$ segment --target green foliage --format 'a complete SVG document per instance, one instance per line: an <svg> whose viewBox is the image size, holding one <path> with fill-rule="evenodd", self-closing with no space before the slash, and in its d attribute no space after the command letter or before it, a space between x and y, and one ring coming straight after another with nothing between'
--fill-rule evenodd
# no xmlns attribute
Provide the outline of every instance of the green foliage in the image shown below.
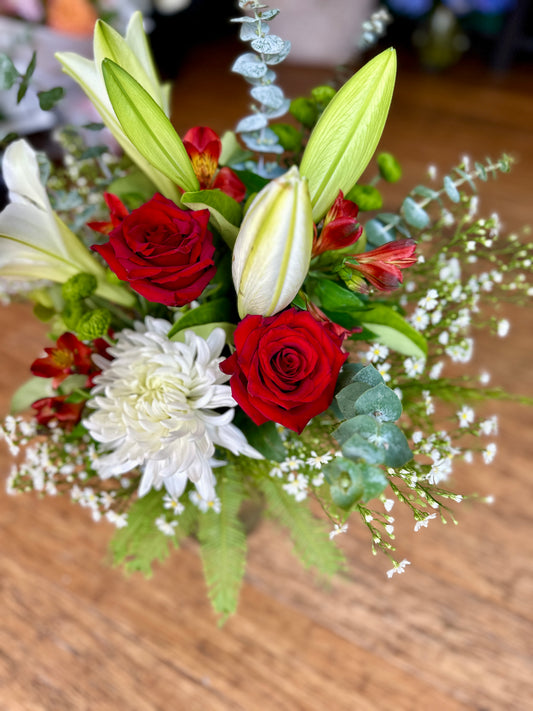
<svg viewBox="0 0 533 711"><path fill-rule="evenodd" d="M16 390L11 399L10 410L11 414L15 414L23 411L30 407L33 402L45 397L49 397L53 395L53 391L50 379L36 376L28 380Z"/></svg>
<svg viewBox="0 0 533 711"><path fill-rule="evenodd" d="M363 326L375 334L375 340L404 355L424 358L427 354L427 342L423 335L409 324L398 312L383 304L375 304L360 316L360 321Z"/></svg>
<svg viewBox="0 0 533 711"><path fill-rule="evenodd" d="M222 191L217 189L212 190L206 190L185 192L181 199L183 204L194 210L209 209L211 222L230 248L233 248L238 232L238 225L240 224L242 216L242 209L238 202Z"/></svg>
<svg viewBox="0 0 533 711"><path fill-rule="evenodd" d="M105 59L102 64L102 70L107 90L112 106L125 134L148 162L184 190L193 191L198 190L198 181L195 175L190 161L182 142L163 110L143 87L124 69L109 59Z"/></svg>
<svg viewBox="0 0 533 711"><path fill-rule="evenodd" d="M193 527L196 511L191 505L180 516L178 525L175 530L175 535L170 537L160 531L154 523L156 518L162 514L164 510L162 502L163 492L152 490L138 500L128 509L128 522L127 526L116 531L111 541L110 546L114 566L122 565L127 573L140 572L147 578L153 575L152 565L157 560L162 562L168 558L171 546L178 547L179 539L188 535Z"/></svg>
<svg viewBox="0 0 533 711"><path fill-rule="evenodd" d="M220 298L205 303L195 308L188 311L173 325L168 334L169 340L185 329L200 325L216 322L226 322L231 321L234 316L234 307L230 301L224 298Z"/></svg>
<svg viewBox="0 0 533 711"><path fill-rule="evenodd" d="M362 185L356 184L345 197L350 200L356 203L361 211L380 210L383 204L383 199L379 190L375 187L371 185Z"/></svg>
<svg viewBox="0 0 533 711"><path fill-rule="evenodd" d="M34 51L25 73L22 75L21 82L17 94L17 103L19 103L25 96L29 86L32 77L36 67L36 52Z"/></svg>
<svg viewBox="0 0 533 711"><path fill-rule="evenodd" d="M321 111L326 107L336 94L336 90L332 87L328 85L321 85L316 87L311 90L311 96L313 100L318 106Z"/></svg>
<svg viewBox="0 0 533 711"><path fill-rule="evenodd" d="M346 418L333 433L341 447L344 457L355 461L358 466L382 464L391 467L400 467L413 457L404 434L393 422L401 416L402 410L401 402L395 393L384 384L382 376L371 364L364 367L348 367L341 376L335 399L341 417ZM372 468L364 473L377 482L382 480Z"/></svg>
<svg viewBox="0 0 533 711"><path fill-rule="evenodd" d="M104 337L107 333L111 324L111 315L110 311L104 308L96 308L82 315L76 324L76 330L78 337L82 340L93 340L97 338Z"/></svg>
<svg viewBox="0 0 533 711"><path fill-rule="evenodd" d="M275 123L271 125L271 129L277 136L281 145L286 151L296 152L302 149L302 137L301 132L297 130L294 126L284 123Z"/></svg>
<svg viewBox="0 0 533 711"><path fill-rule="evenodd" d="M246 554L246 537L243 524L239 517L239 512L244 496L242 477L233 465L228 465L219 471L217 493L221 502L220 514L211 511L199 516L198 536L200 543L200 549L209 596L215 612L221 616L220 622L223 623L236 609L245 568Z"/></svg>
<svg viewBox="0 0 533 711"><path fill-rule="evenodd" d="M322 575L329 577L340 571L344 566L344 559L342 554L328 536L324 522L314 517L309 509L283 490L279 481L265 477L259 480L259 485L265 496L267 505L267 511L289 531L294 547L295 553L306 568L313 568Z"/></svg>
<svg viewBox="0 0 533 711"><path fill-rule="evenodd" d="M383 152L378 155L377 160L378 167L381 177L388 182L397 182L402 176L402 170L400 164L396 158L390 153Z"/></svg>
<svg viewBox="0 0 533 711"><path fill-rule="evenodd" d="M304 97L299 97L291 101L290 108L290 112L293 117L306 128L312 128L318 119L319 113L316 103Z"/></svg>
<svg viewBox="0 0 533 711"><path fill-rule="evenodd" d="M62 285L61 290L62 295L65 301L78 301L89 297L95 292L97 285L97 281L94 275L85 273L80 273L70 278Z"/></svg>
<svg viewBox="0 0 533 711"><path fill-rule="evenodd" d="M11 88L19 76L19 73L10 58L5 53L0 53L0 90L7 90Z"/></svg>
<svg viewBox="0 0 533 711"><path fill-rule="evenodd" d="M281 462L287 457L287 451L277 427L275 423L270 421L258 426L239 408L235 413L234 424L243 432L249 444L262 454L267 460Z"/></svg>
<svg viewBox="0 0 533 711"><path fill-rule="evenodd" d="M65 90L61 87L55 87L49 90L38 92L37 94L39 101L40 108L43 110L51 110L56 104L59 101L63 98L65 94Z"/></svg>
<svg viewBox="0 0 533 711"><path fill-rule="evenodd" d="M388 484L388 479L379 467L363 461L355 462L347 458L337 457L323 468L326 479L330 485L331 496L335 504L341 508L347 510L360 501L366 502L380 495Z"/></svg>

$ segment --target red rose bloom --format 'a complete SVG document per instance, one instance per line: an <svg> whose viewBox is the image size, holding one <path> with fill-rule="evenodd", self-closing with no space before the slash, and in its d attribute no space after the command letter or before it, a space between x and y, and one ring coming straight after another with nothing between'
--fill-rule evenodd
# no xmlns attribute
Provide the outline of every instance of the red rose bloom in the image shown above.
<svg viewBox="0 0 533 711"><path fill-rule="evenodd" d="M325 411L332 402L338 374L347 356L341 349L343 338L314 319L308 312L291 308L268 318L252 315L246 316L239 324L235 332L235 352L220 365L222 371L232 375L230 381L233 397L249 417L259 425L271 420L299 433L313 417Z"/></svg>
<svg viewBox="0 0 533 711"><path fill-rule="evenodd" d="M198 297L213 277L216 270L213 259L214 250L211 233L207 229L209 210L187 211L178 208L172 201L157 193L152 199L129 214L122 216L115 211L114 216L117 223L109 233L109 243L92 246L105 260L114 273L121 279L128 282L133 289L150 301L170 306L184 306Z"/></svg>

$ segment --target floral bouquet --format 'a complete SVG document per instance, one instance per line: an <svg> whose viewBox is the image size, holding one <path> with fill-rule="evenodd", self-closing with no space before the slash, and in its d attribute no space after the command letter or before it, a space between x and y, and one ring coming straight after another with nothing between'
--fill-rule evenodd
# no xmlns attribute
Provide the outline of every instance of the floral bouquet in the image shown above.
<svg viewBox="0 0 533 711"><path fill-rule="evenodd" d="M48 323L53 345L31 363L32 378L17 391L1 432L16 460L8 479L9 493L63 494L117 527L111 545L113 563L150 575L153 561L165 559L185 536L198 539L212 605L223 619L235 610L245 565L247 535L263 511L287 528L301 563L329 576L342 568L344 560L335 540L353 517L368 528L373 553L380 549L392 560L387 575L403 572L409 561L395 559L393 507L396 501L413 511L415 531L437 518L454 520L451 506L464 497L443 487L456 457L490 463L495 454L496 417L477 418L471 402L506 397L483 372L478 380L456 372L472 355L474 323L505 337L510 324L494 312L506 298L523 304L532 292L525 275L531 263L531 246L501 235L498 217L477 218L476 184L510 168L509 158L470 165L466 159L440 182L415 186L396 212L382 211L381 183L398 181L402 169L392 154L379 153L374 177L360 181L377 148L389 108L397 69L392 48L374 57L339 89L319 85L307 96L289 101L275 82L273 67L287 56L291 44L268 31L276 12L254 0L241 0L240 37L252 47L232 65L251 85L252 112L220 139L209 127L193 127L180 139L169 120L169 90L159 82L139 13L132 16L125 38L100 20L94 32L94 61L66 52L56 58L88 95L104 121L84 128L98 132L105 124L124 152L117 157L106 145L87 146L71 126L59 134L66 155L54 166L24 140L11 140L5 151L2 169L10 200L0 216L0 273L6 301L16 295L33 301L35 315ZM289 111L290 123L274 121Z"/></svg>

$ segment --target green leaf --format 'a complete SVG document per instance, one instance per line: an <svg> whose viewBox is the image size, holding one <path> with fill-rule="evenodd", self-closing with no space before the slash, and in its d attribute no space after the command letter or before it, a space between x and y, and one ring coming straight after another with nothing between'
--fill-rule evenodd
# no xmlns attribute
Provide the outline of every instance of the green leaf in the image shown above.
<svg viewBox="0 0 533 711"><path fill-rule="evenodd" d="M402 209L406 222L418 229L424 229L429 225L430 219L429 215L416 201L409 197L406 197L402 205Z"/></svg>
<svg viewBox="0 0 533 711"><path fill-rule="evenodd" d="M109 59L102 61L102 70L110 101L118 119L126 135L145 159L153 166L186 191L197 191L199 186L189 158L181 140L163 110L143 87L126 71Z"/></svg>
<svg viewBox="0 0 533 711"><path fill-rule="evenodd" d="M365 224L364 229L368 242L373 246L378 247L388 242L393 241L395 233L393 229L388 228L378 219L375 218L370 220Z"/></svg>
<svg viewBox="0 0 533 711"><path fill-rule="evenodd" d="M156 189L152 181L141 170L134 168L126 176L116 179L109 185L107 190L118 197L132 210L140 206L149 200L155 193Z"/></svg>
<svg viewBox="0 0 533 711"><path fill-rule="evenodd" d="M217 493L221 502L220 514L210 511L199 516L198 536L200 543L200 549L209 596L215 612L221 616L220 622L223 623L236 610L246 562L246 537L243 524L239 517L239 512L244 496L242 478L236 468L228 464L223 470L219 470L219 480L217 484Z"/></svg>
<svg viewBox="0 0 533 711"><path fill-rule="evenodd" d="M322 218L337 197L339 190L347 194L359 178L368 164L379 142L387 117L392 97L396 71L396 52L389 48L375 57L358 71L335 95L326 108L312 132L302 158L300 172L309 179L309 187L315 223Z"/></svg>
<svg viewBox="0 0 533 711"><path fill-rule="evenodd" d="M376 417L380 421L396 421L402 415L402 405L400 400L396 394L383 383L382 383L368 389L366 389L356 401L354 405L356 414L370 414Z"/></svg>
<svg viewBox="0 0 533 711"><path fill-rule="evenodd" d="M404 355L421 358L425 358L427 354L427 342L423 335L406 322L401 315L389 307L380 304L374 306L360 316L361 321L363 326L375 334L375 340Z"/></svg>
<svg viewBox="0 0 533 711"><path fill-rule="evenodd" d="M353 378L353 382L359 382L366 383L372 386L378 385L384 382L383 378L377 369L371 364L370 364L359 369Z"/></svg>
<svg viewBox="0 0 533 711"><path fill-rule="evenodd" d="M268 179L262 177L251 171L245 170L238 170L232 167L232 170L243 183L245 186L249 194L257 193L270 182Z"/></svg>
<svg viewBox="0 0 533 711"><path fill-rule="evenodd" d="M239 407L235 413L234 423L244 434L249 444L262 454L267 460L280 462L284 461L287 456L287 451L279 433L277 426L274 422L267 422L261 425L256 425Z"/></svg>
<svg viewBox="0 0 533 711"><path fill-rule="evenodd" d="M7 90L11 88L19 76L19 73L10 58L5 53L0 53L0 90Z"/></svg>
<svg viewBox="0 0 533 711"><path fill-rule="evenodd" d="M140 572L149 579L153 574L152 565L156 560L163 561L169 556L171 547L178 547L180 539L188 535L193 525L197 511L193 505L187 506L186 510L177 518L179 523L175 530L175 535L170 537L160 531L155 524L156 518L165 513L162 501L163 492L152 490L137 500L129 509L127 526L116 531L110 543L110 547L114 566L123 565L127 573Z"/></svg>
<svg viewBox="0 0 533 711"><path fill-rule="evenodd" d="M361 211L365 211L378 210L382 208L383 202L382 194L380 192L375 186L356 184L349 192L346 196L346 198L356 203Z"/></svg>
<svg viewBox="0 0 533 711"><path fill-rule="evenodd" d="M378 423L376 419L369 415L358 415L344 421L332 434L341 445L348 441L354 434L357 434L366 439L378 433Z"/></svg>
<svg viewBox="0 0 533 711"><path fill-rule="evenodd" d="M386 457L386 453L384 448L370 442L360 434L356 432L345 441L342 447L342 452L345 457L357 461L361 459L372 464L380 464L384 462Z"/></svg>
<svg viewBox="0 0 533 711"><path fill-rule="evenodd" d="M363 487L364 491L362 499L364 503L365 503L379 496L387 486L389 482L382 469L362 461L359 465L360 471L363 481Z"/></svg>
<svg viewBox="0 0 533 711"><path fill-rule="evenodd" d="M226 342L229 344L233 342L233 335L237 325L228 322L224 322L214 322L192 326L187 328L205 341L215 328L220 328L226 333ZM173 338L174 341L185 342L185 335L186 331L183 330L178 332Z"/></svg>
<svg viewBox="0 0 533 711"><path fill-rule="evenodd" d="M294 546L295 553L305 567L315 569L324 576L330 577L344 568L344 559L342 554L329 537L323 521L315 518L307 507L282 489L281 483L269 477L262 477L258 483L265 496L269 513L282 525L288 529Z"/></svg>
<svg viewBox="0 0 533 711"><path fill-rule="evenodd" d="M31 406L33 402L42 398L51 396L55 393L52 387L51 379L36 376L31 378L18 388L12 396L10 408L10 413L15 414L23 411Z"/></svg>
<svg viewBox="0 0 533 711"><path fill-rule="evenodd" d="M413 458L413 454L409 447L407 440L403 432L394 423L382 423L380 430L380 434L386 442L385 455L385 464L390 467L401 467Z"/></svg>
<svg viewBox="0 0 533 711"><path fill-rule="evenodd" d="M210 219L216 229L231 249L234 246L242 216L242 209L239 203L221 190L216 189L212 190L190 191L183 194L181 199L183 204L194 210L208 209L210 213Z"/></svg>
<svg viewBox="0 0 533 711"><path fill-rule="evenodd" d="M371 388L370 384L359 382L352 382L337 393L335 399L344 417L348 418L355 416L355 403L362 394L367 390Z"/></svg>
<svg viewBox="0 0 533 711"><path fill-rule="evenodd" d="M457 203L460 201L460 194L452 178L449 175L445 175L443 182L444 188L449 198L452 202Z"/></svg>
<svg viewBox="0 0 533 711"><path fill-rule="evenodd" d="M65 94L65 90L61 87L55 87L47 91L42 91L37 93L39 101L40 108L43 110L49 110L53 108L57 102L63 98Z"/></svg>
<svg viewBox="0 0 533 711"><path fill-rule="evenodd" d="M17 95L17 105L23 99L28 89L30 81L32 77L35 70L36 64L36 60L37 56L34 50L32 57L20 84Z"/></svg>
<svg viewBox="0 0 533 711"><path fill-rule="evenodd" d="M364 491L364 484L360 466L349 459L343 458L336 458L323 467L323 472L330 486L331 495L333 500L336 505L346 510L362 498Z"/></svg>
<svg viewBox="0 0 533 711"><path fill-rule="evenodd" d="M314 292L318 297L323 308L327 311L333 312L348 313L359 310L365 307L365 302L357 295L339 284L328 279L324 279L317 282Z"/></svg>
<svg viewBox="0 0 533 711"><path fill-rule="evenodd" d="M198 325L209 324L213 322L221 322L230 321L234 314L233 307L230 301L221 298L208 302L188 311L173 325L168 334L168 338L171 339L179 332Z"/></svg>

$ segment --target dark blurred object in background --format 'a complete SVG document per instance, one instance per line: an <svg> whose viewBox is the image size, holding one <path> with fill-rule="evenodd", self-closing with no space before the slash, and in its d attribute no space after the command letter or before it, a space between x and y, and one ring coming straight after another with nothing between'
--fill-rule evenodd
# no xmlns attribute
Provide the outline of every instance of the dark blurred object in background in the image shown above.
<svg viewBox="0 0 533 711"><path fill-rule="evenodd" d="M163 79L175 79L180 66L191 48L205 45L206 51L209 52L209 43L223 39L230 35L237 36L238 26L230 22L230 18L236 16L236 3L232 0L193 0L182 10L172 14L166 14L155 9L151 16L154 23L154 27L150 35L150 41L157 65Z"/></svg>
<svg viewBox="0 0 533 711"><path fill-rule="evenodd" d="M482 57L485 62L500 70L507 69L520 53L533 51L533 9L531 0L386 0L386 5L395 18L388 35L396 44L405 44L406 39L415 47L422 65L429 70L439 70L456 63L467 49Z"/></svg>

